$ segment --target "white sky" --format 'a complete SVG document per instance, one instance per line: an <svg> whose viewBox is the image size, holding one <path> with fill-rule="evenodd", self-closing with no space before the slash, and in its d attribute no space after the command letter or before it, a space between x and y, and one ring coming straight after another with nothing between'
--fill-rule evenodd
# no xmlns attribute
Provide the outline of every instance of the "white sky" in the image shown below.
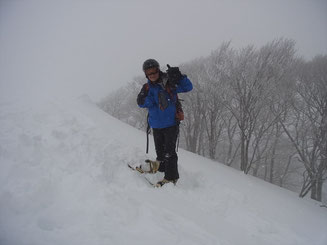
<svg viewBox="0 0 327 245"><path fill-rule="evenodd" d="M1 96L28 91L39 93L59 93L63 95L74 96L86 93L96 100L132 80L134 76L142 74L141 65L146 58L155 58L163 65L167 64L176 65L198 57L208 55L224 41L232 40L232 46L237 48L252 44L258 47L276 38L283 37L295 40L299 55L309 59L318 54L327 54L327 0L321 0L198 0L174 0L155 1L143 0L136 1L128 0L68 0L64 1L52 0L0 0L0 84Z"/></svg>

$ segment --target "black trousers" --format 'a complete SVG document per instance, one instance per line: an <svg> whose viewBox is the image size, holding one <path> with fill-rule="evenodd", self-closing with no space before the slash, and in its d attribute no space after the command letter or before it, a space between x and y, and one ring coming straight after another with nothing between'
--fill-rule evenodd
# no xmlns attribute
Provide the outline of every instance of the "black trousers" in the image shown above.
<svg viewBox="0 0 327 245"><path fill-rule="evenodd" d="M176 143L179 132L179 125L160 129L153 129L153 134L155 145L156 152L158 161L161 161L159 171L165 173L165 179L170 180L177 180L179 177L178 168L177 164L178 158L176 152Z"/></svg>

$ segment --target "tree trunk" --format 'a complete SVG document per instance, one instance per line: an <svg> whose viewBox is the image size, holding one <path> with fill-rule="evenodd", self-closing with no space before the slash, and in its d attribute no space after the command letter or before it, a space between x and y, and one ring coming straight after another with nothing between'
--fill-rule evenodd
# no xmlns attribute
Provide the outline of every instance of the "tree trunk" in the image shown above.
<svg viewBox="0 0 327 245"><path fill-rule="evenodd" d="M322 201L322 197L323 181L322 176L319 176L317 182L317 191L316 195L317 199L316 200L321 202Z"/></svg>
<svg viewBox="0 0 327 245"><path fill-rule="evenodd" d="M317 200L317 182L316 180L312 180L311 187L311 198L315 200Z"/></svg>
<svg viewBox="0 0 327 245"><path fill-rule="evenodd" d="M241 171L245 172L246 168L245 167L245 137L243 132L241 132L242 136L241 134L241 161L240 165Z"/></svg>

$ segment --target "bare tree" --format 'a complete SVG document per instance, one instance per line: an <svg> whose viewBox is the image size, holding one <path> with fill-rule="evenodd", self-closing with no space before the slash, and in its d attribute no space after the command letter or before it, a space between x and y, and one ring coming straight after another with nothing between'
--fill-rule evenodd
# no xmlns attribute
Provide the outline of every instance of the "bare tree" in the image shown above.
<svg viewBox="0 0 327 245"><path fill-rule="evenodd" d="M231 167L238 155L239 150L240 146L240 143L236 136L238 134L237 127L237 122L233 116L233 115L229 113L230 114L226 114L223 116L224 126L224 135L223 135L225 139L222 143L222 148L224 148L224 145L227 145L227 150L224 150L226 151L221 153L225 156L224 157L223 162L227 165Z"/></svg>
<svg viewBox="0 0 327 245"><path fill-rule="evenodd" d="M274 124L275 119L273 118L263 124L259 122L263 122L262 118L268 109L270 104L273 103L271 95L276 92L275 82L282 79L285 74L287 74L289 65L293 58L294 52L294 42L289 40L280 39L272 42L266 45L257 51L251 46L241 50L235 57L234 66L234 75L230 77L233 100L231 104L227 105L237 121L240 132L241 152L241 170L248 173L255 159L260 141L265 132ZM250 147L253 142L254 132L260 128L261 133L257 135L261 138L255 138L255 143L250 157Z"/></svg>
<svg viewBox="0 0 327 245"><path fill-rule="evenodd" d="M193 84L194 90L182 96L184 100L183 104L183 108L185 116L185 119L182 123L181 129L186 143L186 149L192 152L197 153L201 153L200 149L202 144L200 144L200 140L203 140L202 133L203 135L203 129L202 131L203 123L202 125L203 120L202 113L205 108L204 100L203 79L201 72L203 72L203 59L198 59L182 66L181 69L184 72L189 76Z"/></svg>
<svg viewBox="0 0 327 245"><path fill-rule="evenodd" d="M112 92L98 103L98 106L104 110L104 111L113 116L119 119L123 119L125 116L126 111L123 110L123 107L126 103L126 98L128 98L129 91L126 87L122 87L116 91Z"/></svg>
<svg viewBox="0 0 327 245"><path fill-rule="evenodd" d="M326 178L327 164L327 56L320 56L313 59L311 62L300 65L300 75L297 84L296 96L292 102L293 114L292 120L288 124L282 123L283 128L290 139L298 154L299 160L303 163L305 170L303 173L303 185L299 196L303 197L311 191L311 198L320 201L322 200L322 186Z"/></svg>
<svg viewBox="0 0 327 245"><path fill-rule="evenodd" d="M204 102L206 106L204 110L202 111L207 139L208 139L208 147L209 157L212 159L216 159L216 154L217 146L224 129L224 123L223 117L227 115L226 109L224 105L225 101L224 102L223 96L226 91L226 81L230 72L230 54L231 50L229 48L230 43L224 43L218 49L213 52L207 61L204 67L205 71L204 75L205 79L204 89L205 93Z"/></svg>

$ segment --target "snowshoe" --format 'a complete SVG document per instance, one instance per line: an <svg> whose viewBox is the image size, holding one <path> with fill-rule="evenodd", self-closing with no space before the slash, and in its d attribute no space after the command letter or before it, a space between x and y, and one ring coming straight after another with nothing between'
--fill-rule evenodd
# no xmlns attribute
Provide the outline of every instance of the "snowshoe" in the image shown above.
<svg viewBox="0 0 327 245"><path fill-rule="evenodd" d="M132 170L136 172L138 172L142 174L143 173L145 172L139 172L141 171L137 170L138 169L134 167L129 164L126 165ZM155 187L155 184L150 181L147 177L143 175L143 178L153 187Z"/></svg>
<svg viewBox="0 0 327 245"><path fill-rule="evenodd" d="M148 173L155 174L158 170L160 166L160 162L158 161L153 161L148 159L144 161L146 162L144 163L139 166L135 167L135 170L141 173Z"/></svg>
<svg viewBox="0 0 327 245"><path fill-rule="evenodd" d="M173 183L175 186L177 182L177 178L176 180L168 180L164 178L164 179L158 182L157 183L155 186L156 187L162 187L164 185L168 183Z"/></svg>

